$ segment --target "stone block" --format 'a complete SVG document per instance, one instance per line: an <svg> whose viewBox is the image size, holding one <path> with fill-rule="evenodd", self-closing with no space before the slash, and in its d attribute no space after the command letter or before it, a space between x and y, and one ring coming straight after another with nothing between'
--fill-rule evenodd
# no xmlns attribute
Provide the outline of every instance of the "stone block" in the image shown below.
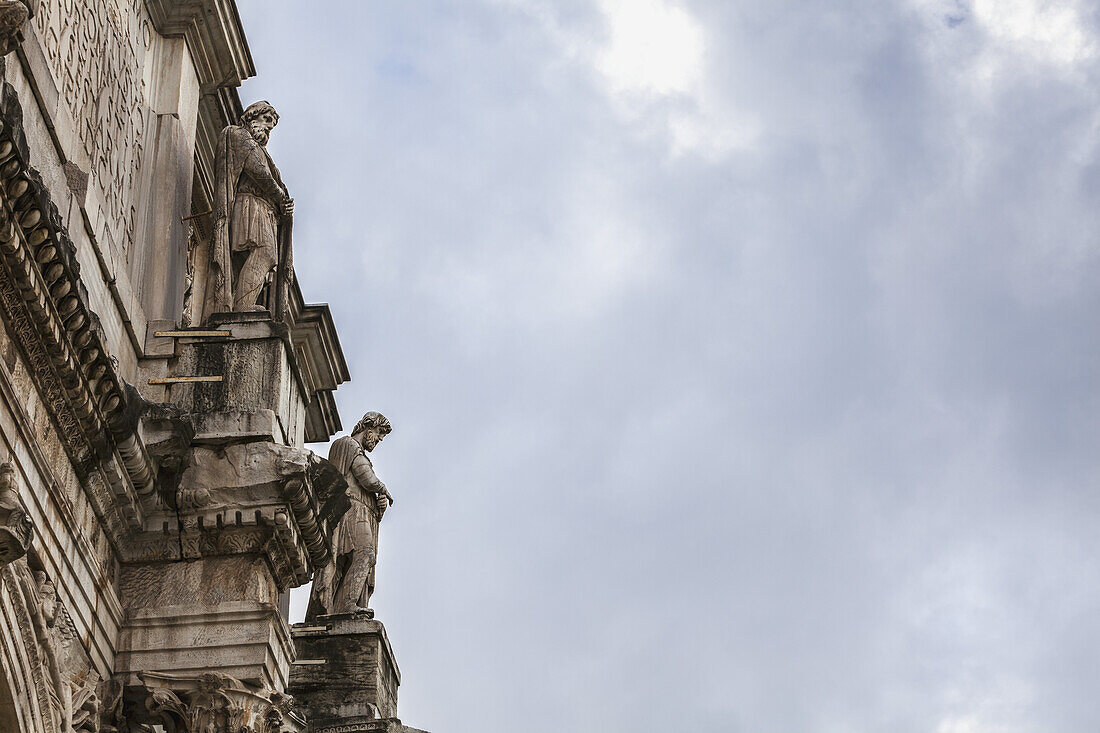
<svg viewBox="0 0 1100 733"><path fill-rule="evenodd" d="M194 443L201 445L224 445L234 443L261 442L277 442L281 436L281 429L274 410L261 408L253 410L224 410L201 413L194 416L195 428Z"/></svg>
<svg viewBox="0 0 1100 733"><path fill-rule="evenodd" d="M212 332L229 332L229 337L178 338L176 346L178 358L172 366L168 378L186 380L200 376L204 381L181 382L172 386L171 401L182 411L193 414L240 411L255 412L267 409L276 416L278 428L275 441L298 446L303 443L307 396L304 382L288 346L290 342L286 330L273 322L267 313L223 313L210 317L208 325Z"/></svg>
<svg viewBox="0 0 1100 733"><path fill-rule="evenodd" d="M400 674L383 624L362 614L319 616L313 622L292 626L292 632L297 658L291 669L289 692L308 712L314 731L391 731L404 729L396 719L398 687L400 683Z"/></svg>
<svg viewBox="0 0 1100 733"><path fill-rule="evenodd" d="M138 673L147 672L186 674L219 673L269 689L286 689L293 650L288 627L275 605L244 601L230 601L207 607L194 604L136 609L130 611L120 637L120 648L116 661L116 673L127 676L130 685L136 682Z"/></svg>
<svg viewBox="0 0 1100 733"><path fill-rule="evenodd" d="M158 320L153 320L148 323L145 338L144 350L146 358L171 358L175 356L175 339L168 336L156 336L157 333L169 332L175 329L174 321Z"/></svg>

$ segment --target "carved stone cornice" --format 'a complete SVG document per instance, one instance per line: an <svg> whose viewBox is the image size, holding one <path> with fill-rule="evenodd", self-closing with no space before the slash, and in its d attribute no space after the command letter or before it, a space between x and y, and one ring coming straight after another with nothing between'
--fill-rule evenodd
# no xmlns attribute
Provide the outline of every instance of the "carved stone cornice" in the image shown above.
<svg viewBox="0 0 1100 733"><path fill-rule="evenodd" d="M143 563L187 560L238 555L261 555L270 564L275 581L281 590L305 585L312 575L312 566L307 546L284 504L270 504L261 507L251 506L246 513L227 507L179 519L167 516L153 517L150 521L162 520L162 528L158 531L145 532L128 544L122 558L125 563Z"/></svg>
<svg viewBox="0 0 1100 733"><path fill-rule="evenodd" d="M294 354L304 382L304 392L308 399L306 415L306 442L326 442L342 429L334 398L334 392L340 384L350 380L350 375L328 304L306 304L295 278L290 294L290 323Z"/></svg>
<svg viewBox="0 0 1100 733"><path fill-rule="evenodd" d="M126 563L148 563L240 555L262 555L270 565L277 585L282 590L306 584L315 569L324 566L331 557L331 529L321 517L340 517L347 507L346 483L332 465L308 451L264 442L213 448L200 446L191 450L175 499L175 512L149 515L145 530L128 543L121 560Z"/></svg>
<svg viewBox="0 0 1100 733"><path fill-rule="evenodd" d="M153 467L136 430L136 422L129 408L137 396L117 372L106 347L106 341L81 278L74 247L39 173L30 165L28 148L22 132L22 108L12 87L4 83L0 98L0 309L13 338L23 352L57 432L92 501L94 510L118 543L116 512L130 528L140 527L143 510L156 507Z"/></svg>
<svg viewBox="0 0 1100 733"><path fill-rule="evenodd" d="M235 2L231 0L146 0L146 7L158 33L166 37L185 37L201 84L207 93L222 87L238 87L243 80L254 76L256 72Z"/></svg>

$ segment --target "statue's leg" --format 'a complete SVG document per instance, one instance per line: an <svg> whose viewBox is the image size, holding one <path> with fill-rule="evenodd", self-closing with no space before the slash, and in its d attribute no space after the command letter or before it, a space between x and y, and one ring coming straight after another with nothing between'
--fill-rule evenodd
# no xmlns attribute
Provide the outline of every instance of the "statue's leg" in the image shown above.
<svg viewBox="0 0 1100 733"><path fill-rule="evenodd" d="M239 274L234 292L235 298L234 311L244 311L256 309L258 298L267 278L268 274L277 263L273 248L260 246L251 250Z"/></svg>
<svg viewBox="0 0 1100 733"><path fill-rule="evenodd" d="M376 547L372 547L369 552L369 569L366 580L364 582L359 604L365 608L369 608L369 604L370 598L373 593L375 582L375 575L377 560L377 552Z"/></svg>
<svg viewBox="0 0 1100 733"><path fill-rule="evenodd" d="M335 613L349 613L368 608L366 604L369 600L369 592L366 588L373 563L373 558L368 550L362 549L353 551L351 563L340 584L333 603Z"/></svg>

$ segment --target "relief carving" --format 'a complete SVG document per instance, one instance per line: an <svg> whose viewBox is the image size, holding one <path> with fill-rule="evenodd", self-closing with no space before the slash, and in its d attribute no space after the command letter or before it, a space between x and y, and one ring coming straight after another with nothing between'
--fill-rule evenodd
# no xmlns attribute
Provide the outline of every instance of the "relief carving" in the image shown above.
<svg viewBox="0 0 1100 733"><path fill-rule="evenodd" d="M11 462L0 463L0 566L6 565L24 556L30 545L33 526L23 510L19 501L19 493L15 469Z"/></svg>
<svg viewBox="0 0 1100 733"><path fill-rule="evenodd" d="M23 602L17 609L16 615L28 647L34 650L36 678L60 733L100 733L101 707L99 693L101 680L90 664L76 633L72 620L58 598L56 587L44 571L32 571L24 560L13 565L12 575Z"/></svg>
<svg viewBox="0 0 1100 733"><path fill-rule="evenodd" d="M107 218L116 236L128 246L133 240L137 221L137 188L144 155L144 139L149 118L143 74L146 54L152 43L153 31L142 0L43 0L33 20L61 96L76 125L80 142L91 163L91 170L105 199Z"/></svg>
<svg viewBox="0 0 1100 733"><path fill-rule="evenodd" d="M394 502L386 487L378 478L368 455L392 430L389 420L377 412L368 412L356 425L351 435L336 440L330 449L329 460L343 475L347 482L350 507L340 520L333 534L333 559L320 570L314 580L307 617L311 619L319 615L363 612L373 615L369 608L369 601L374 589L379 524L387 508Z"/></svg>
<svg viewBox="0 0 1100 733"><path fill-rule="evenodd" d="M276 266L282 271L276 281L277 288L283 287L290 269L284 266L289 257L290 241L289 233L294 204L266 147L269 137L280 116L269 103L262 101L251 104L243 114L239 124L226 127L221 133L215 162L214 227L211 265L208 285L208 313L266 310L259 301L265 285Z"/></svg>
<svg viewBox="0 0 1100 733"><path fill-rule="evenodd" d="M304 719L293 710L293 699L280 693L252 688L239 681L221 673L195 675L139 674L145 684L143 709L130 711L130 731L151 731L155 725L170 733L298 733L306 728Z"/></svg>

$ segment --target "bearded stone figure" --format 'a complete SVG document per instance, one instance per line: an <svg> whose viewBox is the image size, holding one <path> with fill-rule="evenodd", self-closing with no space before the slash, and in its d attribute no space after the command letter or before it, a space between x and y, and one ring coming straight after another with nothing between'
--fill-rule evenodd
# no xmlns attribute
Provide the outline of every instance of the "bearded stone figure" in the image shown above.
<svg viewBox="0 0 1100 733"><path fill-rule="evenodd" d="M368 455L393 429L386 417L376 412L368 412L357 424L350 435L336 440L330 449L329 460L343 475L347 481L350 506L333 533L333 559L319 571L314 581L307 617L312 618L322 615L364 612L370 615L369 601L374 589L379 522L393 499L386 487L378 478Z"/></svg>
<svg viewBox="0 0 1100 733"><path fill-rule="evenodd" d="M294 204L266 147L267 143L279 117L273 106L264 100L248 106L238 124L226 127L221 134L215 163L214 230L207 313L265 310L258 300L269 275L279 262L280 252L280 229L288 227Z"/></svg>

